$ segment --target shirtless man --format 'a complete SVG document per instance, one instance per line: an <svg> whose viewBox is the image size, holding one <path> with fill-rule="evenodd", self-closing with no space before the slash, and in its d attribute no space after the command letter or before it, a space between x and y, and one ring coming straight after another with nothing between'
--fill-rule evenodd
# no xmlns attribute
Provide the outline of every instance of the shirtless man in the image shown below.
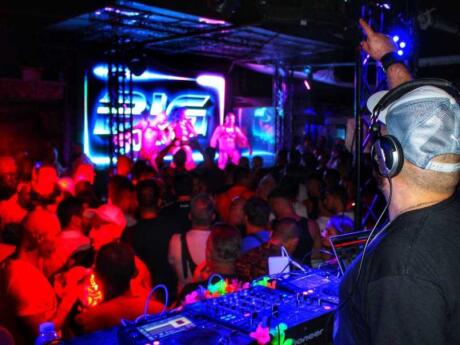
<svg viewBox="0 0 460 345"><path fill-rule="evenodd" d="M211 138L210 145L211 147L215 148L219 145L219 151L218 166L220 169L224 169L228 161L232 162L233 164L237 165L240 158L240 154L237 148L240 147L248 147L252 154L248 140L246 136L239 127L235 125L235 116L233 113L229 112L226 116L224 123L216 128Z"/></svg>

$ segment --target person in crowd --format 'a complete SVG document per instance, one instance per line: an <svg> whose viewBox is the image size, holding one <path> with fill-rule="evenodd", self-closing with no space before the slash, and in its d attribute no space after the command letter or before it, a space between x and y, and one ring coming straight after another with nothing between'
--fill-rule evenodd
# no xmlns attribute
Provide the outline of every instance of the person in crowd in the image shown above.
<svg viewBox="0 0 460 345"><path fill-rule="evenodd" d="M239 230L242 235L245 234L246 229L245 228L245 219L244 208L247 202L246 198L236 196L232 201L230 205L229 214L227 221L227 224L231 225L235 227Z"/></svg>
<svg viewBox="0 0 460 345"><path fill-rule="evenodd" d="M63 177L59 178L57 183L62 199L64 199L68 197L75 196L75 184L72 178L68 177Z"/></svg>
<svg viewBox="0 0 460 345"><path fill-rule="evenodd" d="M324 171L323 175L323 179L325 183L325 188L330 189L328 188L333 188L339 185L340 183L340 175L338 170L329 168Z"/></svg>
<svg viewBox="0 0 460 345"><path fill-rule="evenodd" d="M53 288L43 273L43 261L49 258L54 251L60 231L60 226L58 218L48 210L39 208L28 213L24 221L24 232L16 256L12 257L5 262L1 275L0 298L6 305L0 310L1 318L7 317L11 327L10 331L13 335L17 344L31 344L38 333L38 326L45 321L53 321L58 331L63 326L67 317L75 303L78 295L77 286L77 281L69 281L64 295L58 300Z"/></svg>
<svg viewBox="0 0 460 345"><path fill-rule="evenodd" d="M17 167L13 158L9 156L1 156L0 159L0 233L10 224L19 224L24 218L27 212L20 204L18 198L18 184Z"/></svg>
<svg viewBox="0 0 460 345"><path fill-rule="evenodd" d="M271 210L269 204L263 199L256 197L251 197L244 206L244 216L246 228L246 236L242 239L241 248L241 253L243 254L254 248L259 246L269 241L271 232L268 230L269 220Z"/></svg>
<svg viewBox="0 0 460 345"><path fill-rule="evenodd" d="M130 158L125 155L122 155L117 157L116 170L116 175L124 176L128 178L132 177L131 176L131 172L133 164Z"/></svg>
<svg viewBox="0 0 460 345"><path fill-rule="evenodd" d="M168 248L169 242L174 232L174 224L170 218L160 215L161 197L159 188L154 180L145 180L139 182L136 188L139 207L139 219L136 225L126 230L123 235L123 240L131 244L136 254L146 265L151 275L153 284L157 284L164 283L173 292L176 287L176 280L173 272L168 263Z"/></svg>
<svg viewBox="0 0 460 345"><path fill-rule="evenodd" d="M54 213L56 212L57 205L59 201L60 193L58 182L58 175L56 170L54 167L46 165L39 165L35 170L31 183L27 191L21 191L24 198L22 202L26 205L28 209L43 208L47 209Z"/></svg>
<svg viewBox="0 0 460 345"><path fill-rule="evenodd" d="M252 160L252 168L254 173L258 172L261 168L262 170L264 166L264 161L262 157L260 156L254 156Z"/></svg>
<svg viewBox="0 0 460 345"><path fill-rule="evenodd" d="M306 186L300 184L300 176L294 176L286 174L281 179L279 184L279 188L282 188L289 196L294 209L295 213L301 217L306 218L308 217L306 208L303 202L307 198L306 191Z"/></svg>
<svg viewBox="0 0 460 345"><path fill-rule="evenodd" d="M249 158L242 156L244 157L240 157L240 159L238 161L238 166L241 167L245 168L250 169L250 162Z"/></svg>
<svg viewBox="0 0 460 345"><path fill-rule="evenodd" d="M221 277L229 280L236 279L235 270L235 263L240 254L241 240L240 232L234 227L224 223L217 223L212 226L211 231L206 244L206 253L205 260L196 267L193 277L193 283L187 284L183 289L178 301L183 301L184 297L191 292L195 290L200 286L206 287L209 279L213 274L217 274Z"/></svg>
<svg viewBox="0 0 460 345"><path fill-rule="evenodd" d="M268 274L268 258L272 256L281 256L281 247L284 247L291 256L294 253L298 245L301 230L295 220L290 218L283 218L276 222L273 231L272 235L269 241L257 247L252 249L239 257L235 263L236 275L243 281L249 282L255 279Z"/></svg>
<svg viewBox="0 0 460 345"><path fill-rule="evenodd" d="M204 169L209 170L218 169L218 167L215 161L216 157L216 149L212 147L207 147L204 149L203 162L199 163L197 169L201 170Z"/></svg>
<svg viewBox="0 0 460 345"><path fill-rule="evenodd" d="M70 197L60 202L57 208L57 214L62 230L56 241L56 246L50 258L44 261L44 269L47 277L51 277L61 270L76 264L70 262L72 257L76 260L78 253L88 256L89 261L91 258L91 248L90 239L84 234L83 221L83 201L74 197ZM85 260L82 256L81 260Z"/></svg>
<svg viewBox="0 0 460 345"><path fill-rule="evenodd" d="M179 174L176 174L173 179L173 190L175 201L172 203L162 208L161 215L169 221L171 227L170 231L177 233L184 233L190 229L191 224L189 216L190 212L190 202L192 197L193 187L193 179L190 173L183 173Z"/></svg>
<svg viewBox="0 0 460 345"><path fill-rule="evenodd" d="M105 204L96 209L87 209L84 213L84 217L91 219L91 229L89 233L89 237L93 248L97 252L106 244L116 241L119 241L126 226L126 219L121 209L114 205L110 204ZM152 285L152 279L146 264L136 256L135 259L135 263L138 274L132 281L131 292L142 295L145 291L149 291Z"/></svg>
<svg viewBox="0 0 460 345"><path fill-rule="evenodd" d="M340 217L344 219L344 221L348 221L353 219L353 213L347 210L347 202L348 198L345 188L339 185L326 189L323 196L321 203L320 217L318 217L317 222L321 232L325 231L326 225L331 217L334 216Z"/></svg>
<svg viewBox="0 0 460 345"><path fill-rule="evenodd" d="M59 153L57 147L50 143L49 143L45 145L45 150L43 157L43 164L45 165L49 165L55 168L58 174L58 176L62 176L65 171L65 169L59 161Z"/></svg>
<svg viewBox="0 0 460 345"><path fill-rule="evenodd" d="M92 165L92 163L88 156L84 153L83 146L81 143L74 143L72 147L72 150L70 160L70 170L69 175L73 176L79 166L83 164L87 164Z"/></svg>
<svg viewBox="0 0 460 345"><path fill-rule="evenodd" d="M285 218L291 218L298 222L300 229L299 238L299 242L295 252L293 253L293 257L300 262L305 262L310 265L310 257L316 258L320 256L319 251L321 248L321 238L319 229L317 224L314 220L303 218L296 214L292 204L291 195L283 189L278 187L277 189L273 190L269 197L269 202L274 214L275 214L277 220Z"/></svg>
<svg viewBox="0 0 460 345"><path fill-rule="evenodd" d="M226 192L216 195L216 203L217 209L219 214L223 220L228 220L229 212L229 208L232 201L236 196L242 197L248 199L255 194L250 188L251 184L251 179L250 170L242 167L237 167L234 173L234 177L233 186L229 188Z"/></svg>
<svg viewBox="0 0 460 345"><path fill-rule="evenodd" d="M148 294L139 295L131 291L131 283L136 274L135 256L131 247L126 244L112 242L101 247L97 254L94 270L96 282L101 286L103 302L93 306L89 306L83 309L74 319L84 332L90 332L113 327L119 325L122 319L133 320L144 313L145 300ZM148 313L158 313L162 311L164 307L162 304L152 299L148 305Z"/></svg>
<svg viewBox="0 0 460 345"><path fill-rule="evenodd" d="M126 226L130 227L134 225L136 222L134 215L137 207L137 203L135 190L133 185L129 178L125 176L119 175L114 176L110 177L108 185L108 202L118 207L122 210L127 223Z"/></svg>
<svg viewBox="0 0 460 345"><path fill-rule="evenodd" d="M105 244L111 242L120 238L126 226L126 219L121 209L113 204L105 204L96 209L87 209L84 213L84 217L91 219L91 228L89 232L89 236L93 248L97 251Z"/></svg>
<svg viewBox="0 0 460 345"><path fill-rule="evenodd" d="M156 164L163 178L168 185L172 184L172 180L174 175L187 172L186 165L187 156L185 151L181 149L177 150L173 155L172 159L172 163L168 166L165 165L164 159L165 157L173 147L176 141L172 141L169 145L162 149L157 156L156 160Z"/></svg>
<svg viewBox="0 0 460 345"><path fill-rule="evenodd" d="M169 263L176 273L178 279L177 290L179 293L186 284L192 282L193 273L197 265L201 263L205 258L205 253L206 243L210 233L210 229L215 217L215 207L212 199L209 195L201 194L194 197L191 202L190 218L192 225L191 229L186 233L172 235L174 236L170 239L168 259Z"/></svg>
<svg viewBox="0 0 460 345"><path fill-rule="evenodd" d="M72 176L73 176L74 182L77 184L81 182L87 182L92 185L94 185L96 174L93 165L90 163L82 163L77 166L76 167Z"/></svg>
<svg viewBox="0 0 460 345"><path fill-rule="evenodd" d="M321 204L321 200L322 192L324 188L324 183L320 176L316 173L310 173L307 177L306 181L306 185L308 198L303 202L306 207L308 216L310 219L317 220L320 215Z"/></svg>
<svg viewBox="0 0 460 345"><path fill-rule="evenodd" d="M211 147L207 147L204 151L204 161L198 167L197 172L201 175L201 180L204 184L208 193L214 195L223 191L224 181L224 172L220 169L218 167L215 161L216 153L216 149Z"/></svg>
<svg viewBox="0 0 460 345"><path fill-rule="evenodd" d="M360 23L367 37L362 43L362 47L373 59L384 63L389 87L400 94L377 114L384 127L380 130L393 136L400 142L404 160L400 172L386 178L382 176L378 182L388 202L388 212L390 223L382 229L370 244L364 256L357 258L345 275L340 285L340 298L342 305L337 314L334 339L336 344L422 344L454 344L460 342L460 312L457 307L460 303L460 273L457 266L460 261L459 213L460 205L458 186L460 175L460 147L458 141L458 131L460 127L460 108L455 91L448 92L429 83L425 85L410 83L411 77L403 62L397 58L394 42L386 35L376 32L361 18ZM384 93L372 95L368 102L371 114ZM412 91L406 88L412 86Z"/></svg>
<svg viewBox="0 0 460 345"><path fill-rule="evenodd" d="M272 191L276 188L277 184L275 179L274 178L271 174L266 174L260 181L257 186L255 194L256 196L261 198L266 201L268 201L268 197Z"/></svg>

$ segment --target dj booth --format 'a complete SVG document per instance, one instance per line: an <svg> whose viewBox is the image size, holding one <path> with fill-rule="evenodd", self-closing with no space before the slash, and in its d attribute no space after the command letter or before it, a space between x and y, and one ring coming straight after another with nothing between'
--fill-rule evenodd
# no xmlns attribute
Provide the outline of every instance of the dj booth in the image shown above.
<svg viewBox="0 0 460 345"><path fill-rule="evenodd" d="M272 276L257 280L247 287L218 297L204 299L185 306L179 310L170 311L159 315L148 316L137 321L129 322L109 330L97 332L68 341L68 345L87 345L91 344L114 345L243 345L263 343L264 339L273 344L286 345L298 345L302 344L315 345L332 344L332 334L334 314L339 306L339 278L362 250L371 231L360 231L330 237L331 247L335 255L337 265L326 265L316 269L306 269Z"/></svg>
<svg viewBox="0 0 460 345"><path fill-rule="evenodd" d="M241 345L258 344L256 339L265 327L266 333L271 332L272 338L285 339L292 339L292 344L328 344L332 342L333 313L339 304L338 293L339 280L334 273L324 270L311 270L307 272L297 271L272 277L266 286L256 283L244 289L218 297L208 299L187 305L180 310L170 311L160 315L149 316L137 322L129 322L109 330L100 331L68 341L67 344L78 345L87 345L91 344L112 345L118 344L125 345L217 345Z"/></svg>

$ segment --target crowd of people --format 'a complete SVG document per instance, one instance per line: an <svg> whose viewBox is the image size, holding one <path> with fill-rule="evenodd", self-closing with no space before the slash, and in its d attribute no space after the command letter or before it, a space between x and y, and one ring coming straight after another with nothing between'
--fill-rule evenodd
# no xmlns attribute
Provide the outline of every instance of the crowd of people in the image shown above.
<svg viewBox="0 0 460 345"><path fill-rule="evenodd" d="M215 273L227 278L249 281L269 273L267 263L268 256L279 256L282 246L300 264L317 265L332 259L328 236L353 230L351 157L339 139L329 151L323 137L316 145L307 139L291 151L278 151L274 167L265 167L262 157L240 158L237 166L229 162L224 170L218 168L213 148L206 148L203 162L191 171L186 169L186 155L180 150L174 156L174 164L157 171L146 161L119 157L113 171L97 171L77 146L67 170L58 163L55 152L38 164L25 156L1 156L0 164L0 324L12 334L17 344L30 343L42 322L53 321L66 337L118 325L122 319L132 319L142 314L146 297L154 285L165 284L169 291L169 301L159 292L151 299L149 312L154 313L181 303L187 294Z"/></svg>

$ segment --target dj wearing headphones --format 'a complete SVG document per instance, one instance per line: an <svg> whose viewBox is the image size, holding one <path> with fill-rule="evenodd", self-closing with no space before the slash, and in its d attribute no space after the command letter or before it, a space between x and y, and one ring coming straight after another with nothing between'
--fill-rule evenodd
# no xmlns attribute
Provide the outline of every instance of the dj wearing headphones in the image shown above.
<svg viewBox="0 0 460 345"><path fill-rule="evenodd" d="M397 56L392 42L387 36L373 31L365 21L359 20L368 38L361 45L370 56L381 63L386 71L390 91L377 92L368 99L368 107L371 112L373 142L372 155L379 176L379 185L388 202L389 224L379 230L362 255L356 259L344 276L340 289L341 304L336 315L334 334L334 343L338 345L359 344L460 344L460 195L457 191L460 174L460 93L453 85L444 80L436 79L412 80L407 69Z"/></svg>

